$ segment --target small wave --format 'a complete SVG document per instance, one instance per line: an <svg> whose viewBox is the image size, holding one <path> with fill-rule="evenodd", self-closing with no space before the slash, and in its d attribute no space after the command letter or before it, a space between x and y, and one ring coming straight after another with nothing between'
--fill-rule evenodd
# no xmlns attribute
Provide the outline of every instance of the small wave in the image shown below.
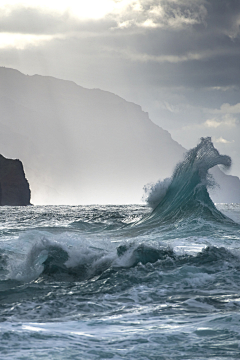
<svg viewBox="0 0 240 360"><path fill-rule="evenodd" d="M176 267L180 267L187 264L196 267L201 266L205 266L209 268L213 266L221 266L226 262L236 267L239 263L239 257L224 247L207 247L198 252L193 255L176 253L173 248L164 245L160 243L155 243L149 244L145 242L134 241L130 242L126 241L114 243L107 243L95 241L90 241L85 238L71 238L72 234L67 233L55 236L47 233L36 232L27 233L19 240L19 247L23 242L28 243L27 247L17 254L16 251L11 256L7 257L3 254L1 264L1 272L5 274L4 279L9 280L16 280L25 283L33 281L43 281L47 279L54 279L54 281L79 281L88 280L97 276L100 276L107 270L118 272L122 268L133 268L140 264L144 266L147 264L158 264L162 270Z"/></svg>
<svg viewBox="0 0 240 360"><path fill-rule="evenodd" d="M104 244L104 240L100 241L93 240L78 235L71 232L67 232L56 235L47 232L35 231L29 231L19 237L18 243L14 245L11 252L12 254L8 257L6 269L8 270L8 274L5 278L22 282L29 282L41 278L52 277L56 280L67 280L71 281L75 279L80 280L88 279L97 275L109 267L114 259L114 254L111 253L111 245L107 250Z"/></svg>

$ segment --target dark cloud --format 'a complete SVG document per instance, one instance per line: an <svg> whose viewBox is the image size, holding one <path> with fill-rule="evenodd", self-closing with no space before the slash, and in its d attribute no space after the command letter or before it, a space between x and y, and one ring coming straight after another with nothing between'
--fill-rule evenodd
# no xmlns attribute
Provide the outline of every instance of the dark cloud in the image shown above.
<svg viewBox="0 0 240 360"><path fill-rule="evenodd" d="M32 8L16 8L6 19L2 18L0 22L1 31L12 31L39 34L52 34L59 33L66 36L65 40L55 40L40 47L45 56L49 58L49 63L53 62L54 52L62 54L58 60L63 66L70 60L73 65L76 58L81 66L85 68L84 61L88 63L86 75L94 73L97 68L95 79L99 79L104 75L105 86L108 86L106 73L118 73L124 68L125 76L131 79L133 84L145 84L156 87L173 87L200 88L238 86L240 82L240 69L239 65L240 47L240 39L236 38L232 40L222 29L231 30L240 13L240 7L239 2L233 0L225 1L212 1L204 2L207 12L201 27L191 26L178 29L169 27L165 28L149 28L133 31L133 29L113 30L115 23L110 17L100 20L77 21L67 13L61 15L37 10ZM189 1L180 1L181 13L185 11ZM177 2L171 2L172 17L177 7ZM148 12L154 4L153 0L143 9ZM224 16L224 27L220 26ZM165 1L161 3L165 6L169 2ZM87 32L86 36L82 36L83 31ZM91 30L92 36L88 35ZM70 30L74 33L69 34Z"/></svg>
<svg viewBox="0 0 240 360"><path fill-rule="evenodd" d="M226 33L232 37L239 36L240 30L239 25L240 25L239 21L240 17L240 2L237 0L210 0L212 1L207 1L206 6L207 12L208 14L206 20L207 26L210 31L217 31L221 33Z"/></svg>
<svg viewBox="0 0 240 360"><path fill-rule="evenodd" d="M240 51L240 0L183 0L175 1L139 0L139 11L130 6L124 12L117 14L110 14L103 19L83 21L75 18L67 12L63 14L42 11L31 8L15 8L8 16L0 15L0 32L6 32L41 35L46 34L54 35L61 34L62 38L54 38L47 42L40 42L36 46L28 45L21 49L7 48L0 50L0 65L13 67L30 74L37 73L72 80L85 87L108 90L120 95L129 100L141 104L144 110L149 112L151 119L164 128L169 130L177 140L187 147L193 146L200 137L205 135L213 136L217 139L226 138L227 142L217 143L223 150L227 146L233 157L238 152L239 124L234 127L209 127L202 125L215 115L216 121L222 121L224 114L212 114L209 110L220 109L222 104L227 103L234 105L240 102L240 69L239 65ZM240 119L240 114L233 114L236 119ZM160 4L163 11L156 6ZM237 172L240 176L240 167Z"/></svg>

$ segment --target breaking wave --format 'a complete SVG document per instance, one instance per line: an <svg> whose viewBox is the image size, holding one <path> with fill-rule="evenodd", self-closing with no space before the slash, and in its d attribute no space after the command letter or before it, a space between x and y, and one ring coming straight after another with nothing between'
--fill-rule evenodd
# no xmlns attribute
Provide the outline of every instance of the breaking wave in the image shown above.
<svg viewBox="0 0 240 360"><path fill-rule="evenodd" d="M176 166L171 179L166 179L162 182L159 182L153 186L145 187L145 190L148 194L147 201L150 206L155 207L150 215L138 223L145 224L147 223L153 226L159 223L173 222L193 218L204 218L208 220L229 221L233 222L225 217L221 212L217 210L208 193L207 187L213 186L213 180L208 170L217 165L221 165L226 168L231 167L231 157L224 155L220 155L218 151L212 143L210 137L202 138L200 142L195 148L188 151L185 156L185 159Z"/></svg>
<svg viewBox="0 0 240 360"><path fill-rule="evenodd" d="M59 238L53 239L42 237L41 233L35 232L33 234L35 240L24 254L18 260L5 256L5 260L1 264L5 274L0 280L12 280L24 283L35 281L53 280L62 282L83 281L95 278L101 276L110 276L109 271L117 274L122 269L128 269L149 264L155 264L160 269L165 270L177 268L184 266L193 266L200 267L204 266L221 268L223 263L228 263L239 271L239 254L234 254L225 247L207 246L202 246L202 250L192 253L180 253L175 251L171 246L156 242L152 244L137 241L127 242L123 241L120 245L116 245L111 248L94 246L85 240L78 239L79 247L73 246L66 235L66 242Z"/></svg>
<svg viewBox="0 0 240 360"><path fill-rule="evenodd" d="M201 222L201 237L204 233L203 228L207 228L209 221L234 224L233 220L229 219L217 209L208 194L207 187L212 184L212 180L208 173L209 169L220 164L226 167L231 166L231 160L229 156L219 154L209 138L202 138L200 143L193 149L187 152L184 161L177 165L171 178L155 185L150 192L148 201L151 205L158 203L152 213L130 224L126 223L123 216L115 212L105 214L104 219L97 217L92 219L91 223L82 220L74 221L68 226L70 230L60 235L52 235L48 232L38 231L27 232L18 239L18 247L24 249L22 253L14 252L14 258L5 254L0 254L0 269L5 279L16 280L26 282L34 280L40 277L52 277L56 280L86 280L102 274L108 269L131 268L140 263L143 264L159 262L177 266L182 262L193 262L199 258L202 262L221 256L228 258L232 256L225 248L221 249L208 247L196 256L182 255L176 255L173 249L160 241L161 233L167 230L170 238L174 234L168 225L173 224L178 234L175 238L180 234L179 223L183 223L188 231L193 232L193 222ZM147 233L143 231L143 227L147 228L153 235L154 229L158 229L158 240L154 239L154 245L150 240L146 241L142 236ZM180 237L187 238L189 233L184 230ZM142 231L141 236L134 240L138 234L133 230ZM128 239L126 243L124 241L126 234ZM115 241L109 241L113 235ZM167 226L165 230L160 225ZM71 230L78 230L77 234Z"/></svg>

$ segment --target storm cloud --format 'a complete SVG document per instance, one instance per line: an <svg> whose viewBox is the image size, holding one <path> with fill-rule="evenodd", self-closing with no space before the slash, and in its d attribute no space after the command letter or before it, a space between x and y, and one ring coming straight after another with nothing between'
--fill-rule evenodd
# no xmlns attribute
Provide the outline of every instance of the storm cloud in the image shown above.
<svg viewBox="0 0 240 360"><path fill-rule="evenodd" d="M16 68L27 74L35 74L50 75L74 81L80 85L90 88L99 88L111 91L129 100L140 104L154 122L170 131L174 139L187 148L193 146L201 136L212 136L215 143L221 152L229 154L233 159L232 173L240 176L240 167L238 163L240 126L239 97L240 71L239 63L240 55L240 2L236 0L134 0L112 2L114 6L99 18L81 17L81 13L75 13L71 7L57 9L19 3L3 7L0 16L0 65Z"/></svg>

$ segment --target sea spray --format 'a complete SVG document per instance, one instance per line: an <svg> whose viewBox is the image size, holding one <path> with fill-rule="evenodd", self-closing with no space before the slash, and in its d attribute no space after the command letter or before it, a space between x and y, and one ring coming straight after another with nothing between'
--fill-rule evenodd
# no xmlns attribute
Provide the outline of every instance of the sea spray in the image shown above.
<svg viewBox="0 0 240 360"><path fill-rule="evenodd" d="M153 209L157 206L164 197L171 182L171 178L165 178L163 181L159 180L158 182L154 183L149 183L144 186L143 191L144 189L144 194L142 198L143 202L144 201Z"/></svg>
<svg viewBox="0 0 240 360"><path fill-rule="evenodd" d="M200 143L194 148L187 152L184 160L177 165L170 180L168 179L162 182L159 182L150 188L147 199L149 205L156 205L154 211L146 219L142 219L139 223L143 224L147 224L153 227L163 223L181 221L191 217L192 219L199 218L205 218L210 220L229 221L224 215L217 210L210 197L207 190L207 186L213 186L213 181L211 176L207 171L217 165L222 165L226 168L231 167L231 157L224 155L220 155L218 151L213 145L210 137L201 138Z"/></svg>

